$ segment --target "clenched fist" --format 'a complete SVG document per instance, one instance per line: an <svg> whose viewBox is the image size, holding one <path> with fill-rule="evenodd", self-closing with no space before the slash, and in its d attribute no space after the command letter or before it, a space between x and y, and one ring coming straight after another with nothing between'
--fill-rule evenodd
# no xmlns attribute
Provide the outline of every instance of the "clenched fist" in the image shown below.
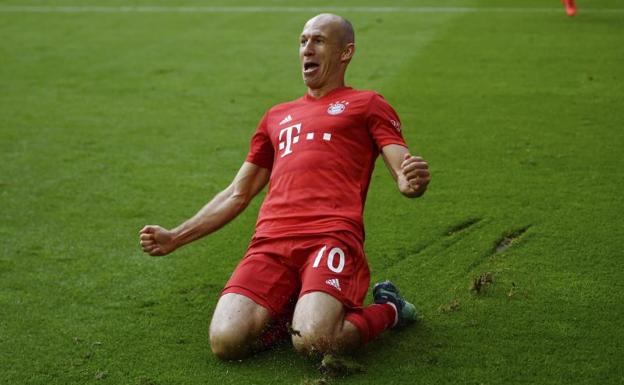
<svg viewBox="0 0 624 385"><path fill-rule="evenodd" d="M409 197L419 197L424 194L431 179L428 163L421 156L413 156L409 154L405 154L404 159L401 165L401 172L398 176L399 180L399 190L405 195Z"/></svg>
<svg viewBox="0 0 624 385"><path fill-rule="evenodd" d="M153 225L147 225L140 232L140 244L144 252L148 253L152 256L163 256L168 254L175 250L177 247L174 242L172 232L159 226Z"/></svg>

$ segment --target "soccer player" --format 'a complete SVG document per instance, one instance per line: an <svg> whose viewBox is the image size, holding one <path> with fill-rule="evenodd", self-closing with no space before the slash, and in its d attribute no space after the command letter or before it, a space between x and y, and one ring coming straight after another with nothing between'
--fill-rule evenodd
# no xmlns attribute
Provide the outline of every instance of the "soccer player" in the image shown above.
<svg viewBox="0 0 624 385"><path fill-rule="evenodd" d="M340 16L322 13L306 22L301 34L299 50L302 75L308 92L298 99L272 107L263 116L252 138L249 153L232 183L209 202L193 217L171 231L151 224L140 231L140 243L143 250L153 256L161 256L217 230L236 217L266 185L271 186L259 212L255 233L246 253L222 291L210 325L210 344L213 352L221 359L239 359L275 341L286 320L290 324L293 343L297 351L304 353L344 353L363 345L390 327L406 325L416 320L415 307L401 297L395 286L388 281L378 283L373 290L375 304L362 308L370 280L369 270L364 250L363 208L375 161L380 152L402 195L412 198L422 196L431 180L427 162L420 157L411 155L402 136L400 119L390 105L376 92L355 90L345 86L345 71L355 52L354 32L351 24Z"/></svg>
<svg viewBox="0 0 624 385"><path fill-rule="evenodd" d="M575 0L562 0L563 5L564 5L566 10L566 14L569 16L573 16L576 14L577 10L575 2Z"/></svg>

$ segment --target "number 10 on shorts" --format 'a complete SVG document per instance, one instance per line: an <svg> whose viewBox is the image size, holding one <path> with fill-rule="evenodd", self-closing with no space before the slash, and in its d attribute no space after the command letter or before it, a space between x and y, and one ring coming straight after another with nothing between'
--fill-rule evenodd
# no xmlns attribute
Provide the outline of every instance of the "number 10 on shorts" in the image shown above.
<svg viewBox="0 0 624 385"><path fill-rule="evenodd" d="M327 256L327 266L332 272L336 273L340 273L343 271L345 263L345 253L339 247L333 247L329 252ZM313 268L318 268L325 254L327 246L323 246L319 251L315 259L313 264ZM338 261L336 267L336 261L338 255Z"/></svg>

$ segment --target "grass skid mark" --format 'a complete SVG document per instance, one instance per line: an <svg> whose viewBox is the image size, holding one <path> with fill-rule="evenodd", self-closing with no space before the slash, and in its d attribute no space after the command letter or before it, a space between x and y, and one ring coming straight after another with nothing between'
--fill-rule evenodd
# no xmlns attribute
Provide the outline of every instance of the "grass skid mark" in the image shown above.
<svg viewBox="0 0 624 385"><path fill-rule="evenodd" d="M504 252L506 250L514 244L518 242L522 236L532 225L527 226L522 228L508 233L503 236L499 241L497 241L493 251L493 254Z"/></svg>
<svg viewBox="0 0 624 385"><path fill-rule="evenodd" d="M397 250L395 255L387 257L388 266L392 266L401 263L405 260L416 257L421 254L425 253L429 248L435 245L441 245L442 248L447 249L449 248L461 239L461 237L451 237L454 235L463 232L483 220L482 218L471 217L447 228L439 237L433 238L412 248L402 248Z"/></svg>
<svg viewBox="0 0 624 385"><path fill-rule="evenodd" d="M459 223L448 228L446 232L445 233L446 236L450 236L458 233L461 232L482 221L482 218L469 218Z"/></svg>
<svg viewBox="0 0 624 385"><path fill-rule="evenodd" d="M398 264L407 259L415 257L422 253L432 245L433 245L434 241L429 241L429 242L419 245L413 248L402 248L397 251L395 255L388 255L388 262L389 260L388 266L394 265Z"/></svg>
<svg viewBox="0 0 624 385"><path fill-rule="evenodd" d="M473 270L483 263L485 260L505 251L513 245L518 243L526 232L532 225L528 225L517 230L510 231L503 234L494 244L493 248L489 251L485 252L480 256L475 259L467 268L467 273Z"/></svg>

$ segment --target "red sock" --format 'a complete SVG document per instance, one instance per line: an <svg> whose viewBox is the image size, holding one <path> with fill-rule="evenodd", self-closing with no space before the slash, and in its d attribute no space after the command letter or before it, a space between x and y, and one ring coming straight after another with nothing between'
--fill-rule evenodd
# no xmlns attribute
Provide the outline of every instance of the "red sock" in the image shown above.
<svg viewBox="0 0 624 385"><path fill-rule="evenodd" d="M363 345L375 338L385 330L394 325L396 316L396 309L391 304L374 304L361 309L353 310L348 312L345 319L357 327L360 332Z"/></svg>

